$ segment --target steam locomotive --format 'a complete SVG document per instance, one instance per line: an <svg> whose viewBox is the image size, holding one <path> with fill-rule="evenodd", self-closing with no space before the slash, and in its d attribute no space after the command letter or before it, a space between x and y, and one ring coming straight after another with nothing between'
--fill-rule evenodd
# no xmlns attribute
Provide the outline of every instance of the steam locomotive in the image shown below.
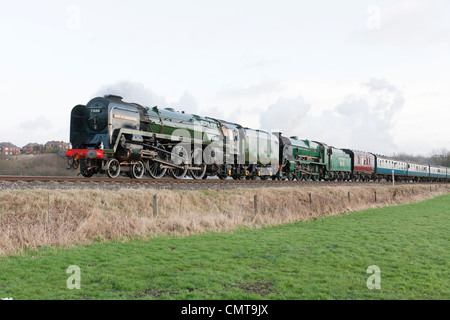
<svg viewBox="0 0 450 320"><path fill-rule="evenodd" d="M124 102L122 97L111 95L94 98L85 105L78 105L73 108L71 114L70 141L72 147L66 152L69 168L80 169L80 174L87 178L97 174L107 174L111 179L124 175L140 180L145 175L158 180L167 175L180 179L190 176L194 179L205 179L209 176L216 176L221 179L229 177L236 179L341 180L358 180L391 179L393 173L399 179L421 181L441 181L450 179L450 168L411 164L397 160L348 149L338 149L316 141L302 140L297 137L286 137L278 132L269 132L247 128L235 123L213 118L179 112L171 108L145 107L135 103Z"/></svg>

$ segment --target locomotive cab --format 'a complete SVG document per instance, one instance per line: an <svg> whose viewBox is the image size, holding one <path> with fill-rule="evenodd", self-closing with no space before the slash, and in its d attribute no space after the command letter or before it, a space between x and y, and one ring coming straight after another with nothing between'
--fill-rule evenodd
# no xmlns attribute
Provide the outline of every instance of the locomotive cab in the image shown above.
<svg viewBox="0 0 450 320"><path fill-rule="evenodd" d="M70 142L74 149L99 149L103 142L103 147L108 148L108 112L107 105L100 101L94 101L95 99L86 105L88 106L78 105L72 109L71 120Z"/></svg>

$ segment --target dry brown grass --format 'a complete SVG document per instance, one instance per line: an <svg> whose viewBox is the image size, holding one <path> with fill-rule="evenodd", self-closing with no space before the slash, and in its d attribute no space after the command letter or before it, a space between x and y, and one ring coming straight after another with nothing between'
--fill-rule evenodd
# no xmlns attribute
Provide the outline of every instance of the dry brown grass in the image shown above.
<svg viewBox="0 0 450 320"><path fill-rule="evenodd" d="M415 202L449 192L448 185L427 186L422 185L391 187L317 187L241 189L213 191L179 191L146 189L140 190L125 189L117 191L89 190L10 190L0 192L0 254L5 255L18 253L24 249L33 249L42 246L70 246L74 244L87 244L98 240L129 239L140 237L144 239L167 234L184 236L209 231L229 231L241 226L248 227L256 227L301 221L382 206ZM153 217L153 197L156 193L158 200L158 217ZM50 195L50 223L47 222L47 202ZM258 211L255 215L254 194L258 194ZM377 202L373 201L375 190L377 194ZM106 209L103 216L104 203L106 199ZM310 205L309 198L310 192L312 200ZM351 193L349 201L347 192Z"/></svg>
<svg viewBox="0 0 450 320"><path fill-rule="evenodd" d="M9 160L4 159L0 159L0 175L11 175L34 176L75 176L78 172L75 170L67 170L67 166L66 159L59 157L55 154L40 154L42 155L28 156L19 156L9 157Z"/></svg>

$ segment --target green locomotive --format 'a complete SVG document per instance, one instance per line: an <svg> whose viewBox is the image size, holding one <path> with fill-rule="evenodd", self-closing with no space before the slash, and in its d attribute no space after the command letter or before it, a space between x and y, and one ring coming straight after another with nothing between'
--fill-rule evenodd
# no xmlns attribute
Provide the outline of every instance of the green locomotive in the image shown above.
<svg viewBox="0 0 450 320"><path fill-rule="evenodd" d="M160 109L156 107L150 108L134 103L124 102L120 96L109 95L92 99L86 106L80 105L74 107L71 116L71 130L70 139L72 146L66 153L70 167L80 168L80 174L88 178L98 173L105 173L113 179L123 174L139 179L146 173L151 177L158 179L164 177L168 171L173 178L181 179L188 175L195 179L203 179L209 176L217 176L222 179L231 176L236 179L274 176L278 169L278 139L267 132L245 128L239 125L216 119L178 112L171 108Z"/></svg>
<svg viewBox="0 0 450 320"><path fill-rule="evenodd" d="M280 143L280 170L278 176L281 179L296 180L349 180L351 177L351 158L343 151L319 142L307 140L301 140L295 136L288 138L278 134Z"/></svg>

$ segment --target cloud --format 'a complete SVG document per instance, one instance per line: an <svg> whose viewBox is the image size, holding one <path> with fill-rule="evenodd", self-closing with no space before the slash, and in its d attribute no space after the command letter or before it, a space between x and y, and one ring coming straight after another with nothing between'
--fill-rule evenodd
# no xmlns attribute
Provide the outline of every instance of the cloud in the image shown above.
<svg viewBox="0 0 450 320"><path fill-rule="evenodd" d="M358 39L366 44L368 43L377 44L386 44L400 46L409 48L414 47L423 47L435 45L449 45L450 29L446 24L448 8L448 4L436 2L428 1L407 0L397 4L385 7L381 6L375 11L368 11L368 21L374 18L375 14L379 14L379 25L375 28L365 28L363 32L358 35Z"/></svg>
<svg viewBox="0 0 450 320"><path fill-rule="evenodd" d="M193 95L192 95L187 91L185 91L183 95L180 97L179 101L175 103L171 103L171 104L175 109L189 113L197 114L199 111L199 107L198 103Z"/></svg>
<svg viewBox="0 0 450 320"><path fill-rule="evenodd" d="M186 113L202 115L221 119L225 119L223 112L216 107L210 108L201 108L194 96L187 91L184 92L177 102L167 102L167 99L163 96L158 95L153 92L152 89L145 87L142 83L125 81L121 81L116 83L103 86L93 96L103 96L109 94L119 95L124 98L124 101L137 103L141 105L150 107L155 106L162 108L171 107L178 111L185 111Z"/></svg>
<svg viewBox="0 0 450 320"><path fill-rule="evenodd" d="M277 102L269 107L260 117L261 129L269 130L281 130L281 132L287 131L294 135L299 125L306 117L310 109L310 105L306 103L302 97L294 99L279 98Z"/></svg>
<svg viewBox="0 0 450 320"><path fill-rule="evenodd" d="M181 110L186 111L186 113L196 114L201 116L208 117L221 120L225 120L231 122L238 122L239 118L242 113L240 108L235 112L227 116L225 114L218 106L212 107L201 108L198 103L194 96L187 91L180 97L178 102L169 104L175 109L181 111Z"/></svg>
<svg viewBox="0 0 450 320"><path fill-rule="evenodd" d="M369 87L371 89L375 91L379 91L386 90L390 92L395 92L396 90L395 86L391 85L384 79L379 79L371 78L365 85Z"/></svg>
<svg viewBox="0 0 450 320"><path fill-rule="evenodd" d="M385 79L372 78L365 82L360 84L359 89L355 94L349 95L341 103L317 116L311 114L312 107L302 96L292 99L281 97L265 111L252 111L250 116L259 118L260 129L271 131L279 130L286 136L298 136L304 139L316 140L342 148L350 148L381 153L391 153L397 150L392 133L395 123L394 119L404 105L405 100L401 91ZM150 89L139 83L125 82L118 83L101 88L97 94L117 94L123 96L127 100L147 106L157 105L165 107L171 106L178 110L233 122L246 126L246 124L239 121L248 116L249 108L239 108L231 114L225 116L224 109L216 107L201 108L193 95L186 91L176 103L167 103L165 97L157 95Z"/></svg>
<svg viewBox="0 0 450 320"><path fill-rule="evenodd" d="M224 88L218 92L217 97L222 99L247 97L260 96L262 95L285 90L285 88L280 82L273 80L266 80L259 83L242 86L233 86L226 88Z"/></svg>
<svg viewBox="0 0 450 320"><path fill-rule="evenodd" d="M169 104L167 103L165 98L156 94L150 89L145 87L142 83L125 81L121 81L113 84L106 85L101 88L95 93L93 97L102 96L109 94L118 95L122 97L124 101L137 103L146 106L150 107L157 106L162 108L169 107Z"/></svg>
<svg viewBox="0 0 450 320"><path fill-rule="evenodd" d="M396 150L393 137L391 133L394 125L394 119L399 110L403 107L405 101L402 93L393 85L383 79L370 79L367 83L361 84L361 90L358 94L350 95L341 103L330 110L326 110L319 116L314 116L309 112L311 107L301 96L295 99L285 99L281 98L261 115L260 120L261 129L280 129L285 136L298 136L304 139L316 140L342 148L351 148L381 153L390 153Z"/></svg>
<svg viewBox="0 0 450 320"><path fill-rule="evenodd" d="M40 115L40 116L33 120L22 122L19 125L21 129L32 131L41 130L47 130L52 129L52 124L45 115Z"/></svg>
<svg viewBox="0 0 450 320"><path fill-rule="evenodd" d="M242 69L253 69L264 68L278 63L281 61L278 59L258 59L254 57L250 56L246 56L241 60L244 60L244 66L243 64Z"/></svg>
<svg viewBox="0 0 450 320"><path fill-rule="evenodd" d="M193 95L192 95L186 90L177 102L167 102L166 97L154 93L152 89L144 86L144 84L137 82L121 81L111 84L105 85L95 92L93 97L102 96L110 94L121 96L124 101L135 103L148 107L157 106L161 108L172 107L179 111L184 111L188 113L195 113L199 112L199 108L198 103Z"/></svg>

